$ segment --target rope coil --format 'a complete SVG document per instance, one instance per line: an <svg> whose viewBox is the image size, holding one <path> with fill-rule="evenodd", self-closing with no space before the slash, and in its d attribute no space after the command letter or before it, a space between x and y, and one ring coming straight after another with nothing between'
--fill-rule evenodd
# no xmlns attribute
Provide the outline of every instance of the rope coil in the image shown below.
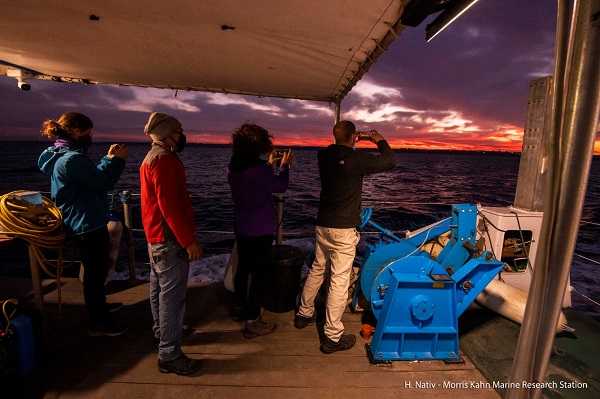
<svg viewBox="0 0 600 399"><path fill-rule="evenodd" d="M3 331L0 327L0 336L3 334L8 334L11 321L17 309L18 303L19 302L15 299L8 299L2 302L2 313L6 321L6 326L4 330ZM7 304L11 304L14 305L14 308L10 314L11 315L8 315L7 310Z"/></svg>
<svg viewBox="0 0 600 399"><path fill-rule="evenodd" d="M63 227L62 212L56 206L54 202L38 193L34 193L22 190L17 190L1 196L0 201L0 224L1 228L0 235L16 238L20 238L28 242L30 250L30 258L32 253L39 267L57 281L58 311L59 317L61 312L61 289L60 278L63 268L63 243L67 235ZM56 265L47 258L42 249L54 249L58 253ZM20 197L32 194L37 198L41 196L41 204L35 205ZM56 274L51 272L47 266L52 266L57 270Z"/></svg>
<svg viewBox="0 0 600 399"><path fill-rule="evenodd" d="M20 238L28 242L32 249L36 259L41 268L49 275L56 278L60 272L56 274L50 272L46 266L51 265L60 271L63 267L62 256L63 243L66 236L62 223L62 213L50 199L42 196L42 203L40 208L19 199L19 196L29 192L21 190L11 192L0 197L0 226L4 229L1 234L9 237ZM42 248L59 250L58 264L54 265L43 253Z"/></svg>

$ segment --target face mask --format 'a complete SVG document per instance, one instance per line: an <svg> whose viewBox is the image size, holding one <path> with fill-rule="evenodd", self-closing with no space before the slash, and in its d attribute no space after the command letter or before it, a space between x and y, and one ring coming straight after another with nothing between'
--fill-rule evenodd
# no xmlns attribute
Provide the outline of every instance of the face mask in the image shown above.
<svg viewBox="0 0 600 399"><path fill-rule="evenodd" d="M85 150L88 150L90 147L92 143L92 136L88 134L89 135L82 136L77 139L77 140Z"/></svg>
<svg viewBox="0 0 600 399"><path fill-rule="evenodd" d="M182 133L180 133L180 137L178 141L176 143L176 152L180 153L181 152L184 150L186 143L186 136Z"/></svg>

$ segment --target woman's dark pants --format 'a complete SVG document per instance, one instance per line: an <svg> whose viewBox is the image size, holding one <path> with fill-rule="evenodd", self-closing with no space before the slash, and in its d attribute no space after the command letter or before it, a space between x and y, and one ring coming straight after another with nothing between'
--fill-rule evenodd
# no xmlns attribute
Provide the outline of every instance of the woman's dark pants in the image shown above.
<svg viewBox="0 0 600 399"><path fill-rule="evenodd" d="M109 316L106 300L105 289L104 284L106 280L109 268L109 250L110 242L108 230L106 226L102 228L76 236L75 240L78 246L82 263L84 267L84 298L90 321L91 327L107 324Z"/></svg>
<svg viewBox="0 0 600 399"><path fill-rule="evenodd" d="M258 236L247 236L236 233L238 257L238 263L234 281L234 299L236 307L245 307L247 320L254 320L258 318L261 313L263 293L265 289L267 275L271 262L273 234ZM248 276L252 277L249 290L248 289Z"/></svg>

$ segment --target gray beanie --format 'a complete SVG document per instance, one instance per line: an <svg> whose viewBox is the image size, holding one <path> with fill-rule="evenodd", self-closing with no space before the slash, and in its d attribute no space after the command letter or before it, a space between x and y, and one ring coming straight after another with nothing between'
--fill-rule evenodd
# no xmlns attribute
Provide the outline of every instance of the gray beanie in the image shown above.
<svg viewBox="0 0 600 399"><path fill-rule="evenodd" d="M152 137L153 140L157 141L161 141L163 140L173 133L177 129L182 127L181 123L175 118L166 114L155 112L150 115L148 122L144 128L144 132Z"/></svg>

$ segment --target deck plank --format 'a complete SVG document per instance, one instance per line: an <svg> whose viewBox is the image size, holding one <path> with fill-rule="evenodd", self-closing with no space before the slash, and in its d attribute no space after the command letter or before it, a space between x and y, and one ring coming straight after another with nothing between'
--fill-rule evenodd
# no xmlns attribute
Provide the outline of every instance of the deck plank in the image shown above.
<svg viewBox="0 0 600 399"><path fill-rule="evenodd" d="M318 326L310 326L302 330L293 328L293 312L281 313L266 312L265 317L276 321L279 326L275 334L246 340L241 333L242 323L235 323L229 318L228 310L231 306L231 296L220 284L190 283L188 291L186 321L196 330L184 340L183 352L202 361L202 371L192 376L184 377L171 374L162 374L156 369L157 351L152 345L151 317L148 299L148 282L132 286L120 281L110 283L108 300L125 302L126 308L117 314L118 320L130 324L130 331L122 336L113 338L92 338L87 335L87 324L81 285L77 279L68 278L61 281L62 310L58 319L56 285L45 283L55 289L46 290L45 299L50 321L49 341L34 375L14 388L14 397L55 398L210 398L321 398L342 397L349 399L368 396L426 398L462 398L466 397L499 398L492 387L444 388L444 383L483 383L487 382L467 356L461 353L465 362L461 364L447 364L441 361L398 361L386 366L369 365L363 341L359 336L355 347L347 351L326 355L320 352ZM362 315L347 312L343 318L347 332L359 333Z"/></svg>

